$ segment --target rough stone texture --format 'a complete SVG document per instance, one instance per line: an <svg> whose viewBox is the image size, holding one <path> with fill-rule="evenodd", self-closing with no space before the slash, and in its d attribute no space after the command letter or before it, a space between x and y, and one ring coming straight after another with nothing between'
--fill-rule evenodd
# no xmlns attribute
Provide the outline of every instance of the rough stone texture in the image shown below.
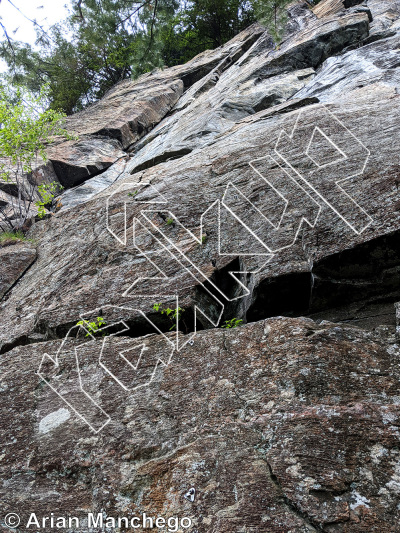
<svg viewBox="0 0 400 533"><path fill-rule="evenodd" d="M100 174L85 181L82 185L70 188L64 192L60 201L60 209L68 209L85 202L97 194L111 185L123 175L125 171L128 159L127 157L123 157L116 162L108 169Z"/></svg>
<svg viewBox="0 0 400 533"><path fill-rule="evenodd" d="M188 516L194 521L192 530L200 533L263 532L386 532L398 530L399 423L398 348L390 339L383 340L379 335L326 323L317 326L312 320L274 318L228 332L220 330L199 333L193 344L175 356L171 366L159 370L151 388L125 394L96 364L95 355L101 342L85 344L80 354L85 384L94 390L105 411L115 415L100 435L90 434L86 427L49 387L42 387L31 367L39 365L43 353L57 351L57 342L17 348L2 356L1 409L2 458L0 468L3 485L0 492L4 512L19 512L25 522L33 508L40 517L56 504L58 514L84 517L87 512L104 512L108 516L129 516L144 512L151 516ZM68 360L55 386L61 388L74 368ZM128 349L136 339L120 338L113 343ZM156 350L157 335L142 339L148 348ZM183 496L191 486L197 491L194 502L187 501ZM7 372L12 364L16 374ZM68 396L73 399L74 386Z"/></svg>
<svg viewBox="0 0 400 533"><path fill-rule="evenodd" d="M60 181L64 187L71 188L108 168L111 163L118 162L127 153L122 151L132 147L138 140L155 127L179 99L184 89L193 86L194 90L186 91L184 98L191 93L195 94L208 78L217 76L231 66L252 44L265 31L260 25L254 24L223 46L213 51L206 51L184 65L143 75L136 81L125 80L109 91L105 97L89 109L68 118L67 129L79 136L79 141L64 142L51 148L48 153L54 167L54 178ZM100 178L92 178L92 186L85 183L78 193L80 199L89 197L114 181L109 181L108 175L103 172ZM110 173L114 177L114 167ZM65 207L70 202L64 201ZM67 193L70 199L74 196Z"/></svg>
<svg viewBox="0 0 400 533"><path fill-rule="evenodd" d="M122 148L126 149L156 125L171 109L185 90L222 63L224 67L245 52L263 31L262 27L255 24L241 33L228 43L215 50L202 53L184 65L143 75L137 81L127 80L121 82L108 92L103 99L89 108L69 118L67 125L68 129L81 135L97 135L115 138L121 142Z"/></svg>
<svg viewBox="0 0 400 533"><path fill-rule="evenodd" d="M334 15L338 13L343 10L344 6L343 0L327 0L320 2L311 9L318 18L325 18L323 17Z"/></svg>
<svg viewBox="0 0 400 533"><path fill-rule="evenodd" d="M126 156L125 152L121 149L121 145L116 139L109 139L93 138L87 136L78 141L67 141L61 144L53 146L47 151L55 174L54 181L59 181L64 188L69 188L82 182L106 169L118 160Z"/></svg>
<svg viewBox="0 0 400 533"><path fill-rule="evenodd" d="M34 262L37 256L36 248L33 244L24 242L10 240L10 241L0 244L0 297L1 299L4 295Z"/></svg>
<svg viewBox="0 0 400 533"><path fill-rule="evenodd" d="M330 101L339 98L345 93L371 84L378 83L395 89L400 85L399 70L400 53L399 49L400 37L398 35L384 40L378 41L355 50L350 51L341 56L328 58L312 81L295 95L296 98L317 97L321 102Z"/></svg>
<svg viewBox="0 0 400 533"><path fill-rule="evenodd" d="M178 104L176 112L164 121L137 145L134 150L137 154L128 166L128 170L136 171L180 154L189 152L195 148L210 142L218 135L226 131L237 121L256 112L283 102L288 99L310 80L316 68L328 57L348 45L366 37L368 33L368 18L365 14L345 15L338 19L307 20L303 28L291 35L276 49L267 31L253 46L250 50L219 78L215 77L208 90L197 96L189 91L181 105ZM310 17L310 11L306 10L307 16Z"/></svg>
<svg viewBox="0 0 400 533"><path fill-rule="evenodd" d="M256 25L217 51L203 54L188 64L117 85L102 102L70 121L81 124L81 144L72 142L64 156L77 165L63 165L61 156L52 163L67 187L53 217L33 224L29 234L38 244L38 257L26 272L16 272L14 285L0 301L1 415L1 512L49 514L56 507L65 514L82 516L89 511L115 516L131 513L190 516L198 533L399 532L399 358L398 333L400 290L400 165L399 3L373 0L347 8L341 3L324 0L312 11L303 1L291 5L284 41L276 48L267 32ZM193 334L195 306L199 331L193 342L171 355L171 320L153 309L154 303L173 306L176 294L183 309L182 329ZM77 320L105 316L111 338L75 337ZM243 320L244 326L230 331L212 327L235 317ZM72 409L83 409L96 431L111 417L111 421L97 434ZM193 503L183 497L192 486L197 492ZM132 353L129 367L117 353ZM112 336L123 323L125 336ZM153 383L147 384L159 357ZM3 189L4 203L12 191Z"/></svg>
<svg viewBox="0 0 400 533"><path fill-rule="evenodd" d="M120 244L106 229L106 205L108 197L116 191L111 200L109 226L116 234L122 236L125 229L124 206L127 202L128 230L135 215L148 227L140 212L144 207L141 202L156 196L149 184L166 199L165 212L170 211L199 237L201 215L216 200L222 197L230 181L268 217L282 212L282 201L248 163L265 156L275 144L281 130L291 131L301 110L303 119L298 146L308 142L315 122L332 119L323 106L316 104L293 111L263 116L263 111L238 124L218 141L203 149L120 180L87 203L55 214L51 220L36 224L33 234L43 247L36 263L2 305L6 319L14 323L13 337L26 336L32 331L53 334L59 326L76 322L81 312L106 305L135 300L135 291L122 295L139 277L154 276L154 266L138 254L128 233L127 246ZM294 206L304 204L303 212L313 224L320 206L322 210L314 231L302 224L302 237L292 246L277 252L270 262L246 282L254 287L279 276L284 285L284 276L302 274L306 295L289 297L287 306L300 305L303 313L313 313L311 274L318 271L319 262L350 247L357 257L357 246L369 241L379 248L379 239L399 229L397 181L399 144L399 98L394 89L378 84L351 92L338 102L329 105L329 110L353 131L371 153L364 174L347 182L344 189L366 212L372 223L359 236L325 204L308 198L300 187L292 188L292 181L279 190L292 196ZM154 221L159 238L170 238L209 277L227 267L239 249L254 254L268 254L268 250L224 211L221 228L222 249L232 257L218 254L216 212L211 212L203 227L209 238L203 247L182 228L168 226L158 214L160 207L155 207ZM272 231L266 219L248 211L247 204L231 198L228 203L262 240L276 250L292 242L299 220L297 211L289 211L280 232ZM195 289L199 284L180 264L164 254L155 259L162 271L168 273L171 294L178 290L183 306L191 306L198 297ZM248 310L253 318L262 318L254 305L258 297L256 288L249 298L240 299L230 312L245 319ZM364 273L362 265L354 268L345 284L363 284L362 279L381 276L386 264L382 259L373 272ZM240 269L252 270L265 264L265 256L240 259ZM326 171L315 174L315 184L321 191L326 187ZM4 323L0 328L0 342L10 342L10 330ZM348 213L350 223L362 222L361 212L357 209ZM353 140L338 130L337 135L345 150ZM338 208L343 194L333 189L331 199ZM30 303L25 316L16 310L22 300ZM272 303L264 307L264 317L278 312ZM266 176L271 170L264 161L259 169ZM142 282L140 288L150 291L151 282ZM135 200L129 198L128 192L140 191ZM389 285L386 293L398 291L398 287ZM318 304L316 311L331 305L323 302ZM395 254L395 243L384 254ZM133 320L135 315L127 311L126 319ZM304 158L297 166L309 164ZM332 274L321 276L328 281ZM339 177L344 177L339 164ZM267 193L259 196L261 188Z"/></svg>

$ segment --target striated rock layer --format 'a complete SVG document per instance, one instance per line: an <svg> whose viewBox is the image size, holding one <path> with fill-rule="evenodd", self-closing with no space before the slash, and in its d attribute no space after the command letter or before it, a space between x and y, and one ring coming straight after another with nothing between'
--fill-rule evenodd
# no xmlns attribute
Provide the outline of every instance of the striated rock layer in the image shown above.
<svg viewBox="0 0 400 533"><path fill-rule="evenodd" d="M27 235L33 240L0 248L0 339L1 525L7 513L20 513L23 532L30 513L81 517L81 527L64 531L98 531L84 520L89 511L106 517L133 516L189 517L197 533L399 532L399 427L400 183L400 1L322 1L312 10L306 1L290 4L283 41L277 46L266 29L255 24L215 51L204 52L187 64L119 83L97 104L69 119L67 127L80 138L49 147L49 163L33 176L37 181L57 179L66 188L50 218L33 224ZM87 325L101 316L106 322L98 334ZM241 324L236 329L220 328L233 320ZM13 193L12 185L2 193L3 203Z"/></svg>

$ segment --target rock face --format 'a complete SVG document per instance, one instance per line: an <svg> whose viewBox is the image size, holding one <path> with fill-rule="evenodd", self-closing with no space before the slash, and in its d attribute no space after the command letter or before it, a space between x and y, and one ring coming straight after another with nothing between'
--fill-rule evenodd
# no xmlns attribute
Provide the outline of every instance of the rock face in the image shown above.
<svg viewBox="0 0 400 533"><path fill-rule="evenodd" d="M3 507L5 513L19 511L24 524L33 508L38 516L48 515L53 504L60 516L80 516L83 531L89 530L84 521L88 512L102 513L109 517L149 515L188 517L193 521L192 531L229 533L233 531L304 532L329 531L363 532L393 531L398 521L398 425L399 421L398 384L399 374L394 339L382 338L377 334L327 323L319 325L308 319L277 318L250 324L230 332L219 329L199 333L192 346L177 354L172 365L160 368L150 388L125 392L104 373L100 373L94 356L102 341L90 342L81 347L82 378L88 391L93 390L106 413L112 413L112 420L100 434L94 434L49 387L40 387L32 368L40 364L43 353L53 354L59 343L51 342L16 348L2 357L1 419L9 423L2 434L3 441L13 441L2 450ZM70 403L77 400L77 384L67 385L75 366L69 359L54 384L58 391L68 388ZM114 340L114 350L128 350L137 339L122 337ZM149 350L158 350L156 334L141 339ZM183 497L191 487L196 490L193 503ZM18 369L11 375L10 366Z"/></svg>
<svg viewBox="0 0 400 533"><path fill-rule="evenodd" d="M185 90L213 70L223 71L227 66L241 56L264 31L262 27L256 24L242 32L227 44L215 50L200 54L184 65L161 71L157 70L142 76L137 81L127 80L123 81L110 90L103 99L88 109L66 119L65 129L78 138L73 141L60 141L49 148L48 153L49 162L45 168L40 163L34 173L36 183L57 181L67 188L81 183L110 167L112 163L126 155L124 152L162 120L178 101Z"/></svg>
<svg viewBox="0 0 400 533"><path fill-rule="evenodd" d="M287 100L307 84L314 75L314 69L339 49L365 38L368 33L368 19L365 14L349 15L345 14L341 17L319 21L312 20L307 24L301 29L288 37L277 50L271 39L264 38L258 42L229 69L219 77L213 77L214 84L207 90L198 95L199 88L195 87L189 90L182 103L177 105L176 112L164 121L133 149L136 154L129 166L129 170L136 171L152 165L154 161L158 162L166 160L180 152L187 153L209 142L217 135L228 130L240 119ZM303 19L310 16L308 9L305 14L301 13Z"/></svg>
<svg viewBox="0 0 400 533"><path fill-rule="evenodd" d="M28 235L37 243L37 252L26 242L0 249L0 365L2 369L0 415L3 514L19 511L23 532L31 511L43 517L58 508L61 516L80 516L80 527L64 527L65 531L98 531L84 520L90 512L113 516L190 517L193 532L399 532L398 336L400 253L400 119L400 2L369 0L363 3L323 0L312 11L305 2L295 2L289 7L287 27L281 44L277 47L266 29L256 24L219 49L202 54L189 63L116 85L98 104L69 119L68 126L80 139L49 147L49 166L38 170L47 180L52 173L66 188L52 217L32 225ZM220 328L240 320L238 329ZM106 321L97 335L98 317ZM5 202L12 189L3 192Z"/></svg>

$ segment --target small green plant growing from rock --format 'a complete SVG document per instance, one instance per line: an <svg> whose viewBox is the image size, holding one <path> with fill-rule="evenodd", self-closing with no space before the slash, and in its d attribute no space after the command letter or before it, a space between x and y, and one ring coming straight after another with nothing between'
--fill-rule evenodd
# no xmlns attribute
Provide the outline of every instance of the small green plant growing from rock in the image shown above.
<svg viewBox="0 0 400 533"><path fill-rule="evenodd" d="M182 314L186 311L182 308L180 307L173 309L169 308L163 308L161 303L157 303L153 305L153 309L156 311L161 313L161 315L166 315L173 323L169 330L170 331L176 329L176 321L182 319Z"/></svg>
<svg viewBox="0 0 400 533"><path fill-rule="evenodd" d="M57 194L63 190L63 187L59 184L54 181L48 184L42 184L37 187L41 197L41 200L36 201L35 204L38 209L38 217L41 219L45 217L46 213L46 209L45 207L51 203L53 199Z"/></svg>
<svg viewBox="0 0 400 533"><path fill-rule="evenodd" d="M96 320L92 321L84 320L79 321L76 325L78 326L82 326L83 327L88 331L85 336L87 337L91 335L96 335L96 334L102 326L106 325L106 320L102 317L97 317ZM102 335L105 336L105 334Z"/></svg>
<svg viewBox="0 0 400 533"><path fill-rule="evenodd" d="M26 239L24 235L21 231L12 232L8 232L8 231L0 234L0 243L4 242L5 241L22 241L26 240Z"/></svg>
<svg viewBox="0 0 400 533"><path fill-rule="evenodd" d="M201 238L201 243L202 245L206 244L208 237L206 234L203 234Z"/></svg>
<svg viewBox="0 0 400 533"><path fill-rule="evenodd" d="M15 244L19 242L29 242L35 244L35 240L31 239L26 238L26 237L22 231L5 231L2 233L0 233L0 247L4 247L6 246Z"/></svg>
<svg viewBox="0 0 400 533"><path fill-rule="evenodd" d="M170 226L174 225L175 222L173 218L168 218L166 219L166 223L169 227Z"/></svg>
<svg viewBox="0 0 400 533"><path fill-rule="evenodd" d="M133 191L135 192L129 192L128 195L130 197L135 198L138 193L138 190Z"/></svg>
<svg viewBox="0 0 400 533"><path fill-rule="evenodd" d="M224 323L221 327L227 329L235 328L239 326L243 321L242 319L233 318L229 320L226 320Z"/></svg>

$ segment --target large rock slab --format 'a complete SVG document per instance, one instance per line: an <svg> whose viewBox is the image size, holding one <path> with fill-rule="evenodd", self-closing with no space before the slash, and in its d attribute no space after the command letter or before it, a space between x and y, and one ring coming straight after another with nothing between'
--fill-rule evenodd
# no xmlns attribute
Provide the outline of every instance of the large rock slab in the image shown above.
<svg viewBox="0 0 400 533"><path fill-rule="evenodd" d="M184 65L169 68L142 75L136 80L124 80L118 84L107 93L103 99L86 109L68 118L67 128L80 135L99 135L119 139L123 149L126 149L151 129L170 111L184 91L211 71L222 62L225 68L232 62L239 58L264 31L262 27L256 24L246 29L226 44L216 49L203 52Z"/></svg>
<svg viewBox="0 0 400 533"><path fill-rule="evenodd" d="M49 220L35 225L30 234L42 244L38 259L1 309L12 328L0 325L0 338L4 348L13 339L38 331L51 336L78 321L80 314L110 303L116 305L136 300L139 294L179 294L181 307L192 308L195 303L203 302L206 314L215 312L212 302L203 301L198 291L206 279L225 287L226 315L254 320L288 311L308 314L330 308L335 290L328 289L326 302L315 288L315 276L328 281L337 267L319 267L320 262L347 249L355 251L350 261L356 261L358 246L372 242L369 252L381 258L374 271L364 272L362 265L336 277L344 284L363 285L362 279L379 279L385 269L396 268L396 243L380 243L387 234L399 232L398 202L399 98L394 89L379 85L373 85L352 92L328 107L316 104L293 110L290 106L258 113L236 125L213 144L174 161L164 163L120 180L85 204L57 213ZM262 299L271 289L271 279L279 279L283 288L291 275L295 286L302 286L285 299L286 309ZM302 177L284 172L268 156L278 157L275 148L280 138L281 165L290 160ZM251 291L247 298L238 284L227 282L229 270L249 272L240 279ZM381 296L395 302L389 294L399 291L394 272L381 287ZM142 279L156 276L157 268L167 274L166 286L154 287L153 281ZM338 144L346 158L330 145L322 134L314 134L317 125ZM172 258L170 253L174 251L186 257L202 274L195 274L190 265ZM134 326L140 315L126 309L124 317ZM318 159L319 152L326 160L313 161L304 153L311 141L309 154ZM137 241L132 240L132 222L136 216L137 220ZM290 208L285 212L282 196L291 200ZM200 243L201 217L206 242ZM16 309L25 301L26 316ZM282 140L294 131L296 141ZM218 224L217 200L222 205ZM342 191L334 182L344 179ZM156 295L146 308L156 303ZM384 260L385 256L394 258L394 262ZM243 296L234 303L235 295ZM160 206L150 202L166 202ZM165 222L172 217L172 226Z"/></svg>
<svg viewBox="0 0 400 533"><path fill-rule="evenodd" d="M327 102L340 98L343 94L361 87L376 83L397 89L400 85L400 54L399 50L400 34L393 37L377 41L339 56L328 58L311 81L294 96L297 98L316 97L322 102Z"/></svg>
<svg viewBox="0 0 400 533"><path fill-rule="evenodd" d="M263 109L277 105L285 101L299 90L304 87L314 74L314 70L310 68L296 71L292 73L284 73L264 81L257 81L257 77L235 84L230 76L219 81L214 89L210 90L194 99L193 104L186 107L183 111L178 111L166 119L138 144L134 151L134 156L127 167L127 171L136 172L167 160L176 158L189 153L194 149L212 142L215 137L226 131L243 118Z"/></svg>
<svg viewBox="0 0 400 533"><path fill-rule="evenodd" d="M213 141L216 136L226 131L235 123L245 117L263 109L279 104L287 100L310 81L316 68L329 57L367 37L369 23L367 13L344 14L337 18L326 18L319 20L306 8L306 15L301 11L297 15L302 23L300 30L292 33L277 48L267 32L230 68L226 72L208 79L208 84L201 86L201 93L195 85L176 106L176 111L135 146L135 155L127 169L133 172L184 154Z"/></svg>
<svg viewBox="0 0 400 533"><path fill-rule="evenodd" d="M263 31L262 26L254 25L241 33L228 43L218 49L202 53L184 65L146 74L135 80L124 80L109 91L103 99L84 110L68 118L66 124L66 129L79 136L79 141L63 143L50 149L49 158L53 163L57 177L63 185L71 187L104 169L121 157L121 149L125 151L159 123L177 102L185 90L221 63L231 57L231 62L247 50Z"/></svg>
<svg viewBox="0 0 400 533"><path fill-rule="evenodd" d="M58 181L66 188L71 188L99 174L125 155L126 150L133 145L164 118L177 102L184 92L188 88L218 66L221 71L233 64L257 39L266 30L258 24L253 24L226 44L216 49L203 52L184 65L174 67L145 74L135 80L124 80L111 89L101 100L82 111L66 119L65 129L78 139L70 141L60 141L49 147L48 154L49 162L45 166L40 161L34 172L34 179L37 184L44 182Z"/></svg>
<svg viewBox="0 0 400 533"><path fill-rule="evenodd" d="M398 506L399 393L398 348L392 339L328 323L317 325L312 320L276 318L232 330L216 330L199 333L193 345L175 354L169 366L160 366L150 386L127 392L98 365L101 340L84 343L78 351L85 390L95 393L96 402L111 419L97 435L73 410L72 405L88 417L75 373L76 358L64 358L49 388L35 372L45 352L54 356L60 342L41 343L12 350L1 358L0 408L2 511L19 513L23 527L32 511L41 516L77 516L82 520L80 530L89 530L86 520L89 512L107 517L134 516L190 517L193 530L203 533L227 533L250 530L257 532L349 532L395 531L400 518ZM113 338L114 351L128 350L140 340L150 352L158 349L158 334L139 339ZM193 502L184 497L190 488L196 489ZM67 405L55 391L62 394L68 389Z"/></svg>
<svg viewBox="0 0 400 533"><path fill-rule="evenodd" d="M33 509L40 516L54 512L83 519L77 531L91 531L85 519L89 511L106 517L139 515L189 517L197 533L266 532L380 533L398 531L399 368L395 302L400 302L399 97L397 48L398 2L370 2L317 15L303 3L292 4L284 42L276 49L268 33L258 26L226 45L225 51L206 52L191 63L118 85L93 111L97 118L91 124L89 114L70 119L82 127L80 139L60 150L43 175L61 169L67 186L54 215L33 225L28 234L37 243L38 257L0 301L0 460L2 513L19 512L23 526ZM107 320L106 328L93 338L76 322L101 316ZM157 312L157 302L163 309L181 307L178 335L170 314ZM224 320L243 319L243 328L221 329ZM149 100L130 112L126 100L145 102L147 82ZM157 91L162 85L175 87L164 101ZM11 190L2 191L3 204Z"/></svg>

